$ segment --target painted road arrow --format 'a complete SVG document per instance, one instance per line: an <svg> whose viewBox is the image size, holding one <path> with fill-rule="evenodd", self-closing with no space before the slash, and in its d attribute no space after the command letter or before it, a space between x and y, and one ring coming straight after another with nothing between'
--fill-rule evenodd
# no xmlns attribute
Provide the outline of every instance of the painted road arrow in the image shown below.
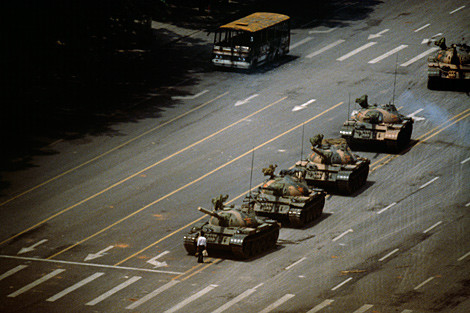
<svg viewBox="0 0 470 313"><path fill-rule="evenodd" d="M108 251L114 247L114 246L111 245L104 249L94 254L88 254L88 256L83 260L86 261L92 260L103 256L106 254L107 250Z"/></svg>
<svg viewBox="0 0 470 313"><path fill-rule="evenodd" d="M23 248L17 253L18 255L21 254L33 251L38 246L48 241L47 239L44 239L29 247L25 247Z"/></svg>
<svg viewBox="0 0 470 313"><path fill-rule="evenodd" d="M292 110L293 111L298 111L304 109L309 105L307 104L310 104L316 101L316 99L312 99L308 101L307 102L300 105L295 106Z"/></svg>
<svg viewBox="0 0 470 313"><path fill-rule="evenodd" d="M376 34L373 34L369 35L368 40L375 38L381 37L384 33L389 31L389 29L386 29Z"/></svg>
<svg viewBox="0 0 470 313"><path fill-rule="evenodd" d="M169 253L169 251L164 251L155 257L147 261L147 263L153 264L155 268L166 266L167 266L167 263L165 261L161 262L157 261L157 259Z"/></svg>
<svg viewBox="0 0 470 313"><path fill-rule="evenodd" d="M429 38L422 39L424 40L420 43L423 44L429 44L430 42L434 42L436 37L444 35L441 33L439 33L432 36L432 37L428 39Z"/></svg>
<svg viewBox="0 0 470 313"><path fill-rule="evenodd" d="M258 94L255 94L243 100L239 101L236 102L235 105L236 106L242 105L247 103L248 102L252 99L258 96Z"/></svg>

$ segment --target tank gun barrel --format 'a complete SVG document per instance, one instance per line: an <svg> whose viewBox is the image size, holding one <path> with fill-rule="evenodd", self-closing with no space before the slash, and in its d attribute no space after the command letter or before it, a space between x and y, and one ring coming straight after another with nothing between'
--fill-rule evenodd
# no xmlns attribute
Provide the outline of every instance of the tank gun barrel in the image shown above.
<svg viewBox="0 0 470 313"><path fill-rule="evenodd" d="M327 157L324 152L320 149L318 149L313 146L310 148L321 157L324 159L328 158Z"/></svg>
<svg viewBox="0 0 470 313"><path fill-rule="evenodd" d="M221 220L223 219L223 217L219 215L219 214L214 211L211 211L202 207L198 207L198 210L202 212L218 219Z"/></svg>

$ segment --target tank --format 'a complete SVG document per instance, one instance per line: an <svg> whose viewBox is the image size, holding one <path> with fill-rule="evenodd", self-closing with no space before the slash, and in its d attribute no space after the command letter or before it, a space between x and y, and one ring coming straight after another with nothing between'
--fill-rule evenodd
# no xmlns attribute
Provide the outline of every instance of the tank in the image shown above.
<svg viewBox="0 0 470 313"><path fill-rule="evenodd" d="M350 147L354 149L360 145L367 145L372 146L385 145L389 150L397 152L402 150L409 144L413 127L413 119L400 114L394 104L376 105L368 105L367 94L355 100L361 107L360 111L352 111L351 118L344 123L340 131L341 137L345 139Z"/></svg>
<svg viewBox="0 0 470 313"><path fill-rule="evenodd" d="M321 216L324 206L326 193L320 189L310 189L305 181L303 171L294 169L290 170L282 170L279 175L274 175L275 166L272 165L268 168L263 169L263 173L270 177L252 194L246 197L244 202L249 202L253 208L256 215L267 217L283 222L287 222L294 227L301 227Z"/></svg>
<svg viewBox="0 0 470 313"><path fill-rule="evenodd" d="M445 38L444 37L434 43L440 47L436 54L428 57L428 89L435 89L445 81L453 81L453 82L466 80L468 83L470 80L470 46L464 43L460 44L452 44L448 47L445 42Z"/></svg>
<svg viewBox="0 0 470 313"><path fill-rule="evenodd" d="M305 172L305 179L309 186L321 187L326 189L331 188L343 193L351 194L365 184L369 171L370 160L366 158L358 156L352 152L344 138L330 139L323 139L323 134L318 134L310 139L312 152L307 158L307 160L301 160L296 163L295 168Z"/></svg>
<svg viewBox="0 0 470 313"><path fill-rule="evenodd" d="M204 231L207 242L207 249L208 253L220 251L227 251L233 254L236 258L245 259L261 253L275 247L279 234L280 225L277 221L262 217L256 216L252 209L246 205L237 207L233 206L226 206L222 203L229 197L227 195L218 197L213 199L214 207L212 211L201 207L197 208L200 212L210 215L209 220L194 225L188 234L184 236L184 246L189 255L194 255L196 251L196 244L200 231Z"/></svg>

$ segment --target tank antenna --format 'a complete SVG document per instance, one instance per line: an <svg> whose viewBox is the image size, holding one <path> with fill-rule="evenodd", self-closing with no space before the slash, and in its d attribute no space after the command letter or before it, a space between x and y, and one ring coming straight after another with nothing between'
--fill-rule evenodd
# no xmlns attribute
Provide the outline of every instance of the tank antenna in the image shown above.
<svg viewBox="0 0 470 313"><path fill-rule="evenodd" d="M350 118L350 112L349 114L350 110L350 92L348 92L348 112L347 119L349 122Z"/></svg>
<svg viewBox="0 0 470 313"><path fill-rule="evenodd" d="M250 177L249 194L249 201L248 206L250 205L251 201L251 197L252 181L253 168L254 160L254 148L253 146L252 153L252 157L251 168Z"/></svg>
<svg viewBox="0 0 470 313"><path fill-rule="evenodd" d="M304 128L305 124L302 124L302 135L301 148L301 152L300 159L302 162L303 158L303 153L304 137Z"/></svg>
<svg viewBox="0 0 470 313"><path fill-rule="evenodd" d="M396 59L395 69L394 78L394 82L393 91L392 100L391 104L394 104L395 91L396 85L397 68L398 60L398 54L397 52Z"/></svg>

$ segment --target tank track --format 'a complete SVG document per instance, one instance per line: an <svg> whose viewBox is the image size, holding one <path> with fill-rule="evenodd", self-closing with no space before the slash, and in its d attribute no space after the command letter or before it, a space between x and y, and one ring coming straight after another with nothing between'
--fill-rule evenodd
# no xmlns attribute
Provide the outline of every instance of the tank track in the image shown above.
<svg viewBox="0 0 470 313"><path fill-rule="evenodd" d="M248 236L244 238L242 245L238 246L232 246L232 252L235 257L241 259L246 259L251 257L262 253L275 247L279 234L279 229L275 229L274 231L271 231Z"/></svg>
<svg viewBox="0 0 470 313"><path fill-rule="evenodd" d="M356 171L351 173L347 181L340 181L342 180L337 181L337 187L338 191L343 193L350 194L351 194L358 190L358 189L364 185L367 180L368 175L369 171L369 165L366 165Z"/></svg>
<svg viewBox="0 0 470 313"><path fill-rule="evenodd" d="M302 227L307 224L318 218L322 215L323 209L325 202L325 197L323 196L312 204L303 208L293 208L289 213L289 221L292 226L297 228Z"/></svg>

